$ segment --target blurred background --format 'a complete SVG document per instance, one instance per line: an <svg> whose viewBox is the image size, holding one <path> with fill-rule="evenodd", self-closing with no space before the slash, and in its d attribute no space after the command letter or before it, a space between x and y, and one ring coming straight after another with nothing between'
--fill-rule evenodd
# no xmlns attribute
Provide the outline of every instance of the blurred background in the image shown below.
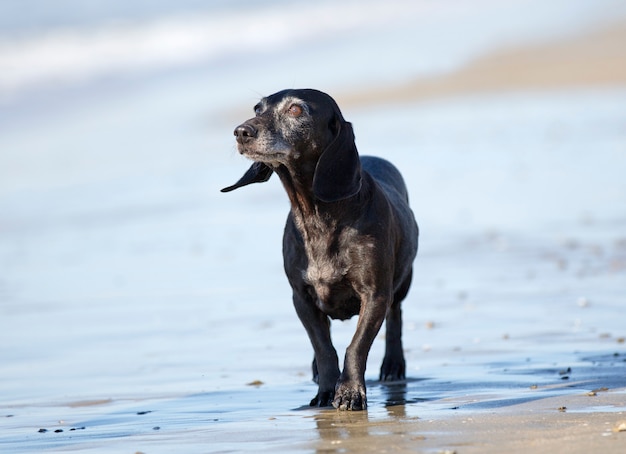
<svg viewBox="0 0 626 454"><path fill-rule="evenodd" d="M289 204L277 179L224 195L218 189L234 183L250 164L236 153L232 130L251 115L258 98L286 88L317 88L333 96L354 126L360 153L380 155L394 162L405 175L422 237L414 284L405 308L410 374L438 375L442 357L458 354L459 345L490 345L503 337L523 339L515 348L564 350L557 341L545 342L546 333L620 336L626 264L626 2L619 0L488 0L284 1L2 0L0 8L0 402L25 404L226 389L258 379L271 384L308 382L311 351L291 305L289 287L282 271L281 234ZM339 344L348 342L354 325L347 322L337 336ZM377 363L383 350L380 341L371 356Z"/></svg>

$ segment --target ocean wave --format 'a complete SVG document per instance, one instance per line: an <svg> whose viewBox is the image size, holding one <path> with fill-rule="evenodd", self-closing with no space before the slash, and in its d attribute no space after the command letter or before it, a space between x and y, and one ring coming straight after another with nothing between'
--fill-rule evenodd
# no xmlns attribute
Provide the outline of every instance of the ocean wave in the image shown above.
<svg viewBox="0 0 626 454"><path fill-rule="evenodd" d="M277 51L331 33L339 33L392 21L418 12L423 14L434 8L431 2L414 2L403 0L393 0L385 2L346 2L287 5L258 6L235 10L163 18L149 22L130 24L113 24L84 29L76 28L49 31L42 35L19 40L9 39L0 40L0 96L14 94L36 86L69 84L109 75L164 69L219 59L224 57L235 58L261 52Z"/></svg>

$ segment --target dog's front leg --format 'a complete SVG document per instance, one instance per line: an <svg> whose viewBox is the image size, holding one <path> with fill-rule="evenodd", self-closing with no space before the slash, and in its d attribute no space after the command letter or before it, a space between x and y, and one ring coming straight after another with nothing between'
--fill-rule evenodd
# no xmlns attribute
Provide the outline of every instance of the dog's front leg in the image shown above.
<svg viewBox="0 0 626 454"><path fill-rule="evenodd" d="M318 394L311 401L309 405L323 407L332 405L335 393L335 386L340 373L338 363L338 357L335 349L332 344L330 332L330 322L327 315L320 311L308 295L303 296L294 291L293 300L296 311L308 335L314 350L316 370L317 369Z"/></svg>
<svg viewBox="0 0 626 454"><path fill-rule="evenodd" d="M346 351L343 370L336 385L333 406L341 410L363 410L367 408L366 390L364 376L368 354L373 342L381 327L391 298L388 294L383 296L373 296L362 298L361 309L355 334Z"/></svg>

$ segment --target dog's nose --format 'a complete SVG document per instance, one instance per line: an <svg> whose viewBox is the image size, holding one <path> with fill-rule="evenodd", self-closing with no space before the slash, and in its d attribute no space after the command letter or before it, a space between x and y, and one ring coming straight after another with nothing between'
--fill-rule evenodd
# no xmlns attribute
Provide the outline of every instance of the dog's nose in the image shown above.
<svg viewBox="0 0 626 454"><path fill-rule="evenodd" d="M246 143L257 136L257 130L251 124L244 123L236 128L234 132L237 142L242 143Z"/></svg>

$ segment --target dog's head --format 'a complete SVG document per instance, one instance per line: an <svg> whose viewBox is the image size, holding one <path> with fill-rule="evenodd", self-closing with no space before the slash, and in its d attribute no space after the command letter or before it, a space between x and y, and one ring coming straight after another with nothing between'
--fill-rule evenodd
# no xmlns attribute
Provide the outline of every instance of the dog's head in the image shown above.
<svg viewBox="0 0 626 454"><path fill-rule="evenodd" d="M238 182L221 190L227 192L252 183L268 181L275 168L283 166L293 173L307 176L311 179L313 196L324 202L333 202L353 196L361 189L361 173L359 157L354 141L354 136L351 124L344 119L335 101L328 95L319 91L310 89L284 90L262 99L254 108L255 116L238 126L234 132L236 138L238 151L255 162Z"/></svg>

